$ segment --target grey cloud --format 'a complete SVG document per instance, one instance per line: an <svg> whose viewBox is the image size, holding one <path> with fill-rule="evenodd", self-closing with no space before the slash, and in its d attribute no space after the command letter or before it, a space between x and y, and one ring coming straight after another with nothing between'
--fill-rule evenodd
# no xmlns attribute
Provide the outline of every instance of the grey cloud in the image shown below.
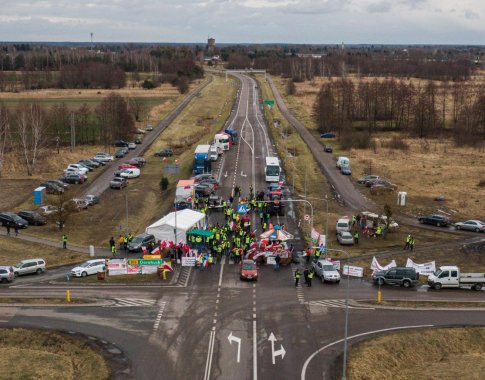
<svg viewBox="0 0 485 380"><path fill-rule="evenodd" d="M366 9L370 12L373 13L380 13L389 12L391 9L391 3L387 1L382 1L378 3L373 3L368 5Z"/></svg>
<svg viewBox="0 0 485 380"><path fill-rule="evenodd" d="M471 20L475 20L480 19L480 18L479 14L468 9L465 12L465 18Z"/></svg>

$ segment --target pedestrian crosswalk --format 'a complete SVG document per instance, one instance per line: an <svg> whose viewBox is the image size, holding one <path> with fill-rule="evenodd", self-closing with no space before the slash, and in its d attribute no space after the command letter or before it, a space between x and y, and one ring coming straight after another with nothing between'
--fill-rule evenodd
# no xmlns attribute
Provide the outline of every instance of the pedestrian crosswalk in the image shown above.
<svg viewBox="0 0 485 380"><path fill-rule="evenodd" d="M157 300L155 299L147 299L127 298L115 298L111 300L114 301L114 304L109 306L110 307L143 307L152 306L156 304Z"/></svg>
<svg viewBox="0 0 485 380"><path fill-rule="evenodd" d="M309 306L317 306L333 308L345 308L346 306L346 300L344 299L334 299L332 300L327 300L311 301L307 302L308 307ZM356 304L354 301L349 299L349 303L348 308L351 309L359 309L363 310L374 309L373 307L360 305Z"/></svg>

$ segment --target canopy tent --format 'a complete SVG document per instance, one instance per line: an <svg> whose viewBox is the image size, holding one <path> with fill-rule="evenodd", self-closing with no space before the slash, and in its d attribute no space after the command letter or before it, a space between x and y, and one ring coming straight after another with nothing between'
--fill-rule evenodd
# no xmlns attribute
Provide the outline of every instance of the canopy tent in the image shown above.
<svg viewBox="0 0 485 380"><path fill-rule="evenodd" d="M275 240L284 241L290 240L294 238L294 236L288 232L284 230L282 230L280 226L276 225L273 228L261 234L260 237L262 239L267 239L273 241Z"/></svg>
<svg viewBox="0 0 485 380"><path fill-rule="evenodd" d="M157 240L177 241L178 242L186 242L186 235L188 231L194 228L201 229L205 228L206 225L205 220L205 214L189 209L185 209L178 211L169 213L164 217L146 228L146 233L154 235Z"/></svg>

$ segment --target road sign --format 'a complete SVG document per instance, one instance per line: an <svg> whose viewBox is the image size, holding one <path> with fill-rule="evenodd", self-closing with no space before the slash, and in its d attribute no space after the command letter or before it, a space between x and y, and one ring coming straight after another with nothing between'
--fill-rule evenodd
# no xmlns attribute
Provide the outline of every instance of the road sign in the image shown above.
<svg viewBox="0 0 485 380"><path fill-rule="evenodd" d="M196 261L196 257L182 257L182 264L180 265L184 266L195 267Z"/></svg>
<svg viewBox="0 0 485 380"><path fill-rule="evenodd" d="M235 341L238 345L237 354L237 363L241 362L240 361L240 356L241 342L241 338L237 337L233 335L232 334L232 330L228 337L229 342L232 346L233 341L234 343Z"/></svg>
<svg viewBox="0 0 485 380"><path fill-rule="evenodd" d="M270 99L266 99L262 102L266 105L273 106L275 102L274 100Z"/></svg>
<svg viewBox="0 0 485 380"><path fill-rule="evenodd" d="M163 259L153 259L149 260L139 259L130 259L129 261L128 259L128 264L133 265L161 265L165 262L164 261Z"/></svg>
<svg viewBox="0 0 485 380"><path fill-rule="evenodd" d="M247 204L238 204L237 210L238 214L239 214L243 215L247 213Z"/></svg>
<svg viewBox="0 0 485 380"><path fill-rule="evenodd" d="M282 344L280 349L275 351L274 347L276 339L273 333L271 333L268 339L270 342L271 340L272 354L272 362L274 366L275 364L275 359L277 356L281 356L281 359L284 359L286 352Z"/></svg>
<svg viewBox="0 0 485 380"><path fill-rule="evenodd" d="M304 221L309 221L310 219L310 215L309 214L305 214L304 218L306 220Z"/></svg>

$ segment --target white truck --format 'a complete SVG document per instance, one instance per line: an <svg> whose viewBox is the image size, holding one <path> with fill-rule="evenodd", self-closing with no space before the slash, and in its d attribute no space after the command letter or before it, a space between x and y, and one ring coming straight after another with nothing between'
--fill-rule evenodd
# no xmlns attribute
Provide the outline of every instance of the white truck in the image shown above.
<svg viewBox="0 0 485 380"><path fill-rule="evenodd" d="M218 149L218 153L220 154L224 151L226 151L230 149L229 137L227 134L223 133L217 133L219 134L215 134L213 145Z"/></svg>
<svg viewBox="0 0 485 380"><path fill-rule="evenodd" d="M461 273L459 268L456 266L442 266L434 273L428 277L428 285L436 290L443 288L451 288L470 287L471 289L479 291L485 282L485 273Z"/></svg>

